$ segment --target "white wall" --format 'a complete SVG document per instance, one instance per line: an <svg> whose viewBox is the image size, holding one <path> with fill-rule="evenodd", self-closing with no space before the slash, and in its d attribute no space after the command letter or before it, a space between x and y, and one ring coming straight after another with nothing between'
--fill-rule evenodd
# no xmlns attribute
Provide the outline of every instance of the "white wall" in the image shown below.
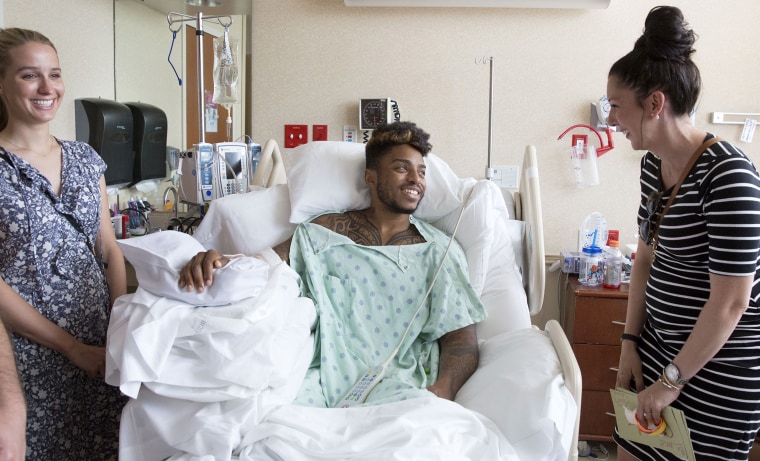
<svg viewBox="0 0 760 461"><path fill-rule="evenodd" d="M329 139L340 140L344 124L357 124L358 98L390 96L399 101L403 118L414 121L430 132L434 151L448 161L459 175L483 177L487 159L488 95L488 66L474 63L477 57L494 56L494 116L493 163L498 166L519 164L525 144L537 145L545 215L547 252L553 254L577 244L576 230L588 212L599 211L607 217L610 227L620 229L623 243L634 243L639 156L621 135L615 135L616 149L599 158L601 186L580 191L570 182L568 148L570 137L558 142L557 136L574 123L588 123L588 105L605 93L607 71L614 61L630 50L642 30L645 16L660 0L612 0L609 9L594 10L375 8L347 8L341 0L282 0L275 2L258 1L253 3L253 128L256 136L281 140L284 123L329 124ZM760 38L760 4L754 0L725 0L718 9L710 0L676 0L669 2L681 7L699 36L695 58L702 69L705 90L697 117L697 125L737 142L741 127L709 125L707 121L711 111L760 112L760 93L757 86L760 64L754 57ZM760 134L756 143L741 145L760 162Z"/></svg>
<svg viewBox="0 0 760 461"><path fill-rule="evenodd" d="M110 99L114 99L114 69L113 6L111 1L99 0L68 0L61 2L14 0L4 0L2 5L4 17L4 27L20 27L38 30L47 36L57 47L66 89L65 98L58 115L51 125L51 130L54 135L67 139L75 139L74 106L74 99L84 97L100 97Z"/></svg>
<svg viewBox="0 0 760 461"><path fill-rule="evenodd" d="M448 162L460 176L484 177L487 154L488 102L488 66L474 62L482 56L495 58L493 165L519 165L526 143L538 146L547 252L552 256L577 244L576 229L588 213L598 210L606 216L610 227L620 229L622 243L633 243L638 192L638 161L642 152L634 152L622 135L615 135L616 149L599 158L601 185L593 189L577 190L569 178L568 138L560 142L556 138L569 125L588 122L588 105L605 93L607 71L613 62L632 48L650 8L662 2L655 0L612 0L609 9L597 10L374 8L347 8L341 0L258 0L253 2L252 136L260 142L272 137L282 144L284 124L328 124L330 140L342 140L342 126L358 124L358 100L363 97L391 97L399 101L403 119L412 120L430 132L434 151ZM760 62L755 58L760 40L760 4L755 0L722 0L717 8L713 0L672 0L668 3L681 7L699 37L694 57L702 72L704 90L696 119L697 125L738 143L760 165L760 133L753 144L739 142L741 126L709 124L711 111L760 113ZM5 25L38 28L57 44L65 72L68 102L54 124L56 135L74 137L73 98L88 96L113 97L112 2L104 0L67 0L63 2L4 0ZM556 303L549 293L545 314L556 318ZM174 79L172 73L162 72L166 79Z"/></svg>
<svg viewBox="0 0 760 461"><path fill-rule="evenodd" d="M167 130L167 145L183 148L182 119L184 115L183 98L183 88L179 84L167 60L172 41L166 16L135 1L118 0L114 3L116 19L114 23L115 36L116 76L115 99L120 102L139 101L159 107L166 113L167 119L172 121ZM171 55L171 60L181 74L185 65L183 59L185 37L183 33L178 33Z"/></svg>

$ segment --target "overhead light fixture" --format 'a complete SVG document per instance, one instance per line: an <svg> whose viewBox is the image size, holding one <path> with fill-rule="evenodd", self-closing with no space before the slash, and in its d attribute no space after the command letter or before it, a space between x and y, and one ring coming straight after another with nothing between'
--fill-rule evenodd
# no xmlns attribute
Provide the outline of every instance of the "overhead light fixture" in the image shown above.
<svg viewBox="0 0 760 461"><path fill-rule="evenodd" d="M184 0L185 4L195 7L217 7L222 5L222 2L218 0Z"/></svg>
<svg viewBox="0 0 760 461"><path fill-rule="evenodd" d="M580 9L591 8L608 8L610 0L344 0L345 5L351 7L485 7L508 8L576 8Z"/></svg>

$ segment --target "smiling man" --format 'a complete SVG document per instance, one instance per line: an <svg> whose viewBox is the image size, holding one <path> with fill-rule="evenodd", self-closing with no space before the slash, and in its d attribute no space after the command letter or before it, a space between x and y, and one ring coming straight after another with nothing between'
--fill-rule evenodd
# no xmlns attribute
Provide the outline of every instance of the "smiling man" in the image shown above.
<svg viewBox="0 0 760 461"><path fill-rule="evenodd" d="M366 209L327 213L298 226L292 238L274 249L301 276L301 293L314 301L319 318L315 333L315 356L296 403L311 406L335 407L367 371L386 363L383 377L366 398L367 405L433 395L451 400L478 366L478 350L475 323L485 318L484 309L469 282L466 260L462 249L454 242L446 255L450 238L435 227L412 216L425 194L425 157L431 149L428 134L411 122L397 122L375 128L366 147L365 181L371 192L370 206ZM183 270L180 284L190 289L196 286L200 290L212 280L212 269L226 264L226 259L216 251L198 254Z"/></svg>

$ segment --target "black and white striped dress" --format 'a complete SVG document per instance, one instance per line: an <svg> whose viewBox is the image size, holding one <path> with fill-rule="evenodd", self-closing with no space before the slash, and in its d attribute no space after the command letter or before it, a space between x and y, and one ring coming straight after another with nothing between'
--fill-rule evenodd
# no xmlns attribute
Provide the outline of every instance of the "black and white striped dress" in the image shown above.
<svg viewBox="0 0 760 461"><path fill-rule="evenodd" d="M720 141L703 153L684 181L659 229L659 241L646 290L647 321L641 336L639 351L642 360L645 385L651 385L680 350L693 328L710 292L709 273L732 276L755 276L749 306L732 334L721 350L689 382L672 405L684 411L698 460L746 460L760 424L760 179L756 170L746 155L728 142ZM659 159L650 152L642 158L641 189L642 197L638 220L646 219L646 199L660 184ZM662 460L679 459L669 453L634 444L619 438L616 429L615 440L624 448L642 460ZM666 190L661 203L665 203L672 190Z"/></svg>

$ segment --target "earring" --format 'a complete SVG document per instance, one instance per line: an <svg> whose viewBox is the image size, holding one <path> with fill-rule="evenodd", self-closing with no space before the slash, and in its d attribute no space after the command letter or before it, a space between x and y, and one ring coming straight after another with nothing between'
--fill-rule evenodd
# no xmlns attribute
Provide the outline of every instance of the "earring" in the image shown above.
<svg viewBox="0 0 760 461"><path fill-rule="evenodd" d="M650 114L657 120L661 119L660 118L659 114L655 115L654 113Z"/></svg>

